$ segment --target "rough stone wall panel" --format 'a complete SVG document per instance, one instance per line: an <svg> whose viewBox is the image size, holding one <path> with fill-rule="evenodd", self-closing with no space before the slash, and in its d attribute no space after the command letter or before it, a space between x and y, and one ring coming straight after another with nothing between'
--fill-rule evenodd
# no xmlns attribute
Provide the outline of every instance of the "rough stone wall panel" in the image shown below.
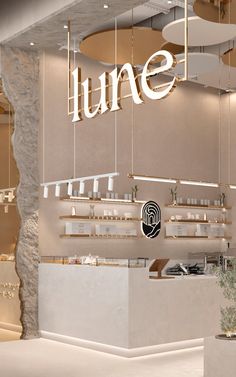
<svg viewBox="0 0 236 377"><path fill-rule="evenodd" d="M16 253L16 270L20 279L21 321L23 329L22 339L30 339L39 336L38 327L38 264L39 258L38 249L38 218L39 198L38 149L39 102L39 62L38 55L34 52L2 47L1 50L1 74L5 93L14 108L15 113L14 132L12 138L13 150L20 176L20 180L17 192L17 205L21 220L21 224Z"/></svg>

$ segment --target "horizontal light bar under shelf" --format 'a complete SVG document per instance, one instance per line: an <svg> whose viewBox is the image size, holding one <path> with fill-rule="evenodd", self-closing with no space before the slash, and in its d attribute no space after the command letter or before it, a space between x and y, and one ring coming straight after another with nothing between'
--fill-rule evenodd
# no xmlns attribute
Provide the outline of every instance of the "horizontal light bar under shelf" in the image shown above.
<svg viewBox="0 0 236 377"><path fill-rule="evenodd" d="M221 207L223 206L216 206L200 205L176 204L167 204L164 206L169 208L184 209L197 209L214 210L221 210L223 211L232 209L232 207L227 206Z"/></svg>
<svg viewBox="0 0 236 377"><path fill-rule="evenodd" d="M131 222L129 223L135 222L139 222L143 219L139 218L130 218L111 216L96 216L92 217L86 216L68 215L64 215L66 216L60 216L59 219L64 220L74 220L79 222L80 221L88 221L105 222L109 221L111 222L115 222L119 221L124 222Z"/></svg>
<svg viewBox="0 0 236 377"><path fill-rule="evenodd" d="M165 239L174 240L185 240L189 239L189 240L193 239L206 240L219 240L217 241L229 240L233 238L228 236L224 237L219 237L201 236L165 236Z"/></svg>
<svg viewBox="0 0 236 377"><path fill-rule="evenodd" d="M126 235L100 235L78 234L62 234L61 233L60 238L76 238L93 239L131 239L135 239L146 238L142 236Z"/></svg>
<svg viewBox="0 0 236 377"><path fill-rule="evenodd" d="M104 203L119 204L125 204L132 205L143 204L147 202L145 201L136 200L134 201L122 199L100 198L102 199L92 199L88 197L67 196L66 196L65 197L61 197L60 200L64 201L81 202L95 203L99 203L106 204Z"/></svg>
<svg viewBox="0 0 236 377"><path fill-rule="evenodd" d="M230 225L233 223L231 222L219 222L208 220L183 220L172 220L168 219L170 220L165 220L165 223L178 224L200 224L217 225Z"/></svg>

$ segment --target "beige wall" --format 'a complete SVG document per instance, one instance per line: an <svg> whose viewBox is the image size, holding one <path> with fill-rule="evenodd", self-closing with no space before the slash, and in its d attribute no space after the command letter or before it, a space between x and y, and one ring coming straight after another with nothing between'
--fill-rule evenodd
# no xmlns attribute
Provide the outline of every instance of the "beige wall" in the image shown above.
<svg viewBox="0 0 236 377"><path fill-rule="evenodd" d="M4 213L4 206L0 204L0 253L13 253L19 229L19 219L16 207L14 206L9 206L9 210L8 213ZM0 124L0 189L4 189L9 187L9 128L8 124ZM10 187L16 187L18 180L18 172L14 158L12 154L12 150L11 148L10 159Z"/></svg>
<svg viewBox="0 0 236 377"><path fill-rule="evenodd" d="M156 101L145 100L145 104L138 106L134 104L134 169L136 173L161 176L180 177L213 181L218 181L218 124L219 114L217 93L197 85L189 84L181 84L175 90L166 100ZM73 177L73 127L67 115L66 87L67 79L66 57L64 53L47 51L41 58L41 124L40 147L40 168L41 182ZM219 250L221 244L217 241L170 241L164 239L164 223L159 237L154 240L121 241L113 240L63 240L58 237L63 229L63 224L58 220L58 216L70 212L70 205L62 203L54 198L54 192L51 192L48 201L40 197L40 252L44 255L59 255L86 254L90 252L97 255L116 256L165 256L173 258L184 257L190 252L214 250ZM114 114L108 113L91 120L84 120L76 126L76 176L84 176L114 171ZM126 177L131 170L131 146L132 114L131 101L127 100L123 102L123 110L117 113L118 127L118 170L121 176L116 179L115 191L121 194L129 191L134 183ZM162 219L169 217L171 213L163 205L170 200L169 185L144 182L138 182L139 190L137 198L147 200L152 199L157 201L162 208ZM188 188L181 185L178 196L185 197L216 199L219 191L211 188ZM79 55L79 64L82 68L82 78L91 77L96 78L106 68ZM45 127L45 142L43 143L42 135L43 123ZM45 159L44 178L42 164L43 158L43 148ZM105 185L102 191L106 191Z"/></svg>

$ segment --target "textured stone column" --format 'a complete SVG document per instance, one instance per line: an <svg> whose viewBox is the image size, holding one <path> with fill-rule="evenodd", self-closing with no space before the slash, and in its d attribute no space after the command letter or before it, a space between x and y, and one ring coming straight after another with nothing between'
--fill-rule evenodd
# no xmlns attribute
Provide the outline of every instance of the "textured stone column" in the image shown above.
<svg viewBox="0 0 236 377"><path fill-rule="evenodd" d="M22 339L30 339L38 336L38 254L38 214L39 202L38 151L39 100L39 59L36 53L6 47L2 47L1 52L1 74L5 93L12 105L15 112L14 133L12 137L13 150L20 176L20 182L17 191L17 205L21 220L21 224L16 253L16 270L20 279L21 321L23 328Z"/></svg>

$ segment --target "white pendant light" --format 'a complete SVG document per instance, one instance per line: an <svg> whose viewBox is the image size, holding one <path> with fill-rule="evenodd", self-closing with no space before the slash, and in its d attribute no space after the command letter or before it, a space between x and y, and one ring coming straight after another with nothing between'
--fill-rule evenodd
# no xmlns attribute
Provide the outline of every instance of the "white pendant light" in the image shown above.
<svg viewBox="0 0 236 377"><path fill-rule="evenodd" d="M108 181L108 191L113 191L114 185L114 181L113 177L109 176Z"/></svg>
<svg viewBox="0 0 236 377"><path fill-rule="evenodd" d="M236 185L231 184L229 185L230 189L236 189Z"/></svg>
<svg viewBox="0 0 236 377"><path fill-rule="evenodd" d="M8 196L8 202L12 202L14 198L14 194L13 191L9 191Z"/></svg>
<svg viewBox="0 0 236 377"><path fill-rule="evenodd" d="M84 194L85 190L85 185L84 181L82 181L80 182L79 193L80 195Z"/></svg>
<svg viewBox="0 0 236 377"><path fill-rule="evenodd" d="M3 192L1 192L0 195L0 203L3 203L4 201L5 196Z"/></svg>
<svg viewBox="0 0 236 377"><path fill-rule="evenodd" d="M67 193L70 197L72 195L73 187L72 183L70 182L68 182Z"/></svg>
<svg viewBox="0 0 236 377"><path fill-rule="evenodd" d="M55 187L55 197L60 197L60 185L57 184Z"/></svg>
<svg viewBox="0 0 236 377"><path fill-rule="evenodd" d="M111 173L97 175L78 178L72 178L69 180L61 180L42 183L41 185L44 189L44 195L43 193L44 198L48 198L48 190L49 186L56 186L55 189L55 196L59 195L60 186L63 185L67 184L67 194L72 197L73 188L73 184L75 183L79 183L80 185L79 192L80 194L84 194L85 186L85 182L93 180L93 192L98 192L99 182L100 179L107 179L112 178L114 181L114 177L119 175L119 173L115 172Z"/></svg>
<svg viewBox="0 0 236 377"><path fill-rule="evenodd" d="M48 198L48 186L44 186L44 190L43 195L44 198Z"/></svg>
<svg viewBox="0 0 236 377"><path fill-rule="evenodd" d="M98 192L98 188L99 184L97 179L94 179L93 186L93 192L96 193Z"/></svg>

